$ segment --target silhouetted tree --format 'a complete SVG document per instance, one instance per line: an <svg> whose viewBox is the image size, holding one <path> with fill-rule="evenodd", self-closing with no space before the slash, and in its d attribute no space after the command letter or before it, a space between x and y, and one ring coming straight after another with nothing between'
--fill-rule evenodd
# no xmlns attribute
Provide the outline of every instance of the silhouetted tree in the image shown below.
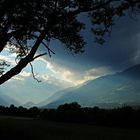
<svg viewBox="0 0 140 140"><path fill-rule="evenodd" d="M28 112L29 112L29 116L32 117L37 117L38 116L40 111L39 110L37 107L33 107L31 108L30 108Z"/></svg>
<svg viewBox="0 0 140 140"><path fill-rule="evenodd" d="M80 109L81 106L76 102L71 102L73 103L66 103L62 105L61 105L56 109L59 110L76 110Z"/></svg>
<svg viewBox="0 0 140 140"><path fill-rule="evenodd" d="M6 46L7 43L7 48L12 52L16 53L18 62L17 65L4 74L4 68L0 68L1 72L0 83L1 84L18 74L22 71L22 69L37 58L47 54L45 53L38 54L37 51L42 44L48 51L49 56L55 53L49 47L48 43L52 40L58 40L64 44L70 51L76 53L80 53L84 51L85 42L83 38L80 33L81 30L85 28L84 24L77 20L77 16L81 13L89 13L89 17L92 23L92 31L94 35L96 42L103 44L105 35L111 32L112 26L115 22L115 18L126 15L126 11L130 11L132 13L138 13L140 8L140 0L122 0L118 1L114 0L52 0L21 0L23 1L15 0L0 0L0 51L1 53ZM0 60L1 65L7 66L4 60ZM4 61L5 63L1 63Z"/></svg>
<svg viewBox="0 0 140 140"><path fill-rule="evenodd" d="M8 111L8 115L12 115L16 116L17 114L17 107L12 104L11 104Z"/></svg>
<svg viewBox="0 0 140 140"><path fill-rule="evenodd" d="M27 108L25 108L21 106L19 106L18 109L18 116L28 117L29 115Z"/></svg>

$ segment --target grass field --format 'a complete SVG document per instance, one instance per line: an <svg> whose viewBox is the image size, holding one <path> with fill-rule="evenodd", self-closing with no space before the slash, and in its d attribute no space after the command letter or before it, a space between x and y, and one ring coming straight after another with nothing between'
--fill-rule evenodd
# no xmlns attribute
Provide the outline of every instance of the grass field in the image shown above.
<svg viewBox="0 0 140 140"><path fill-rule="evenodd" d="M0 117L0 139L5 140L140 140L140 130L134 129L127 129L113 128L97 126L81 124L60 123L56 122L45 121L30 119L19 118L9 117Z"/></svg>

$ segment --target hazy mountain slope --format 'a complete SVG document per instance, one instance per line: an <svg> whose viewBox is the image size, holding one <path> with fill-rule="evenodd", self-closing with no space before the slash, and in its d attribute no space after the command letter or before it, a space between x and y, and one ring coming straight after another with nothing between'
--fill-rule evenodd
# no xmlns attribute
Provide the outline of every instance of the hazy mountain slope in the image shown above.
<svg viewBox="0 0 140 140"><path fill-rule="evenodd" d="M0 99L0 105L5 105L3 106L7 105L7 103L1 96Z"/></svg>
<svg viewBox="0 0 140 140"><path fill-rule="evenodd" d="M9 105L14 104L16 106L18 106L20 103L17 101L13 99L12 98L5 95L0 91L0 105L5 106L11 106Z"/></svg>
<svg viewBox="0 0 140 140"><path fill-rule="evenodd" d="M92 106L94 105L106 103L109 104L115 103L119 104L137 102L135 103L140 103L140 65L136 65L136 66L129 68L122 72L114 74L115 75L109 75L98 78L95 80L93 80L82 86L71 90L69 88L69 91L65 90L61 96L57 99L48 104L47 107L55 107L66 102L71 102L76 101L80 103L81 105L86 106Z"/></svg>
<svg viewBox="0 0 140 140"><path fill-rule="evenodd" d="M63 96L66 92L69 92L77 89L79 87L72 87L70 88L69 88L56 92L45 100L41 102L38 104L36 105L39 106L40 106L40 107L50 103L57 100Z"/></svg>

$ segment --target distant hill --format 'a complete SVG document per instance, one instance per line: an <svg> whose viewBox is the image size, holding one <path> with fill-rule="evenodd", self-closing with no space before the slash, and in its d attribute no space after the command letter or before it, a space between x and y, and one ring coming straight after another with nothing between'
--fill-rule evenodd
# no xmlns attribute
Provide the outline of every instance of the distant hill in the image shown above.
<svg viewBox="0 0 140 140"><path fill-rule="evenodd" d="M69 88L62 90L59 91L54 93L53 95L49 97L45 100L41 102L38 104L37 105L41 107L52 102L53 101L55 101L59 99L60 97L61 99L61 95L62 97L65 93L70 91L73 90L77 89L77 87L72 87L70 88Z"/></svg>
<svg viewBox="0 0 140 140"><path fill-rule="evenodd" d="M111 107L118 106L124 104L140 104L140 64L135 66L134 66L123 71L112 75L107 75L88 82L88 83L79 87L71 88L55 93L52 97L49 98L49 103L45 103L47 104L43 107L53 108L58 106L59 105L67 102L67 103L76 101L82 105L83 106L93 106L97 105L103 107ZM57 99L56 97L57 95Z"/></svg>
<svg viewBox="0 0 140 140"><path fill-rule="evenodd" d="M20 103L17 101L8 96L4 95L0 90L0 105L5 106L10 106L12 104L16 105L14 106L19 106Z"/></svg>
<svg viewBox="0 0 140 140"><path fill-rule="evenodd" d="M26 108L30 108L36 106L40 106L30 101L26 103L22 105L22 106Z"/></svg>

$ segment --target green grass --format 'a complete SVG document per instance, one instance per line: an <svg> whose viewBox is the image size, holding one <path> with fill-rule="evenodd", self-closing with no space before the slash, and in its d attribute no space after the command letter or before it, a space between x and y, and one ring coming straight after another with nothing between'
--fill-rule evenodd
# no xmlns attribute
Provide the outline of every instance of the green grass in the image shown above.
<svg viewBox="0 0 140 140"><path fill-rule="evenodd" d="M56 122L45 121L20 118L22 119L17 118L5 117L0 117L0 139L7 140L140 140L140 130L134 129L127 129L113 128L97 126L81 124L80 124L60 123Z"/></svg>

